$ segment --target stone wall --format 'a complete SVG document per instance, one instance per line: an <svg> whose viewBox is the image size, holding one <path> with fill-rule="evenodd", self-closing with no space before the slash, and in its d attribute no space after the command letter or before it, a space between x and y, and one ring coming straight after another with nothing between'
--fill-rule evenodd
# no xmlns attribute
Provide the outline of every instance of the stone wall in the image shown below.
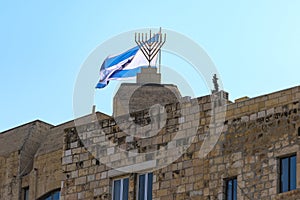
<svg viewBox="0 0 300 200"><path fill-rule="evenodd" d="M0 153L0 158L1 162L0 169L0 199L18 199L22 194L22 178L28 175L33 168L34 156L40 146L40 144L44 138L46 133L52 126L48 124L38 120L34 121L1 133L0 136L0 144L1 148Z"/></svg>
<svg viewBox="0 0 300 200"><path fill-rule="evenodd" d="M212 104L209 96L202 97L197 99L198 109L196 113L193 104L171 104L166 106L167 118L166 124L156 135L143 139L124 133L113 119L107 119L64 130L65 136L64 155L62 159L62 165L64 173L64 178L62 192L62 199L111 199L112 180L119 177L128 176L130 180L129 199L136 199L137 174L141 172L153 171L153 199L157 200L184 199L224 199L225 179L237 176L238 186L238 199L300 199L300 161L298 131L300 124L300 87L293 88L227 105L226 113L221 110L215 114L216 118L212 118ZM200 116L197 129L193 138L193 142L181 156L173 162L163 168L158 167L164 158L158 157L153 158L153 152L163 148L169 148L166 144L175 139L175 145L189 142L183 137L176 138L177 133L187 134L198 115ZM279 157L297 153L297 190L278 194L279 188ZM210 132L212 119L218 123L223 122L217 126L222 128L222 133L211 151L203 159L200 146L205 145L206 138L213 137ZM138 114L135 119L147 123L149 115ZM127 164L131 165L144 162L146 165L134 165L138 172L128 170ZM180 115L180 111L186 114L183 120ZM217 116L226 116L225 120L217 120L223 118ZM109 167L101 163L110 163ZM123 154L120 149L127 150ZM139 153L145 153L141 157ZM108 142L110 146L105 146Z"/></svg>
<svg viewBox="0 0 300 200"><path fill-rule="evenodd" d="M5 157L0 157L1 168L0 169L0 199L17 199L19 190L18 189L18 180L16 175L18 174L18 164L18 152L14 152Z"/></svg>
<svg viewBox="0 0 300 200"><path fill-rule="evenodd" d="M0 143L1 147L0 154L0 200L23 200L23 188L29 188L29 199L37 199L42 196L53 190L61 188L62 173L61 160L63 152L64 129L74 126L73 121L65 123L55 127L38 120L20 126L4 132L0 133Z"/></svg>
<svg viewBox="0 0 300 200"><path fill-rule="evenodd" d="M165 106L165 116L158 112L161 117L165 117L165 123L151 123L155 117L150 115L148 110L135 112L131 117L130 127L124 126L129 123L128 119L120 117L117 124L114 119L100 113L62 124L55 127L40 121L35 121L1 133L0 138L0 199L20 199L22 188L29 186L30 199L37 199L51 191L61 188L61 199L69 199L73 200L82 199L111 199L112 183L115 178L129 177L129 199L133 200L137 198L137 182L139 173L153 172L153 200L188 199L224 199L225 185L225 180L237 176L238 188L238 199L244 200L253 199L290 199L295 200L300 198L300 163L299 142L300 112L300 86L289 89L233 103L228 102L226 111L217 105L222 103L216 101L212 104L210 95ZM292 191L279 194L279 157L297 154L297 189ZM213 130L220 130L221 135L214 135ZM203 150L213 146L212 151L207 152ZM170 150L164 155L161 150ZM215 105L216 109L212 110Z"/></svg>

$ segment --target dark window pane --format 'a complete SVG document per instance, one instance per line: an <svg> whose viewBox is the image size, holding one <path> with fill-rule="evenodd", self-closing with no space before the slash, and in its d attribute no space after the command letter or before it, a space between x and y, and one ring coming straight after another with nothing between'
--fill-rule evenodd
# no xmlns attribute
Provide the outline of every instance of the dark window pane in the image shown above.
<svg viewBox="0 0 300 200"><path fill-rule="evenodd" d="M226 199L228 200L232 200L232 192L233 188L232 184L232 180L228 180L227 183L227 192Z"/></svg>
<svg viewBox="0 0 300 200"><path fill-rule="evenodd" d="M152 200L152 196L153 178L153 173L148 173L139 176L138 200Z"/></svg>
<svg viewBox="0 0 300 200"><path fill-rule="evenodd" d="M113 200L120 200L121 186L121 180L116 180L114 181L113 190Z"/></svg>
<svg viewBox="0 0 300 200"><path fill-rule="evenodd" d="M144 175L140 175L139 178L139 183L138 198L140 200L145 200L144 195L145 197L145 173Z"/></svg>
<svg viewBox="0 0 300 200"><path fill-rule="evenodd" d="M153 177L153 173L149 173L148 176L148 181L147 196L147 200L152 200L152 191Z"/></svg>
<svg viewBox="0 0 300 200"><path fill-rule="evenodd" d="M237 200L237 179L233 179L233 200Z"/></svg>
<svg viewBox="0 0 300 200"><path fill-rule="evenodd" d="M129 179L127 178L126 177L123 181L123 199L121 200L128 200L129 186Z"/></svg>
<svg viewBox="0 0 300 200"><path fill-rule="evenodd" d="M289 184L288 185L289 177L289 158L285 158L281 159L281 192L285 192L289 190L288 186Z"/></svg>
<svg viewBox="0 0 300 200"><path fill-rule="evenodd" d="M60 196L60 192L58 191L59 192L55 192L53 195L53 200L59 200Z"/></svg>
<svg viewBox="0 0 300 200"><path fill-rule="evenodd" d="M290 190L292 190L296 189L296 156L292 156L291 158L290 156Z"/></svg>
<svg viewBox="0 0 300 200"><path fill-rule="evenodd" d="M55 190L57 191L52 191L43 196L44 197L39 198L39 200L59 200L60 198L60 190Z"/></svg>
<svg viewBox="0 0 300 200"><path fill-rule="evenodd" d="M23 189L24 195L24 200L29 200L29 187L27 187Z"/></svg>
<svg viewBox="0 0 300 200"><path fill-rule="evenodd" d="M226 189L225 193L226 191L225 198L227 200L237 200L237 186L238 188L237 182L237 178L232 178L234 179L230 179L226 181Z"/></svg>

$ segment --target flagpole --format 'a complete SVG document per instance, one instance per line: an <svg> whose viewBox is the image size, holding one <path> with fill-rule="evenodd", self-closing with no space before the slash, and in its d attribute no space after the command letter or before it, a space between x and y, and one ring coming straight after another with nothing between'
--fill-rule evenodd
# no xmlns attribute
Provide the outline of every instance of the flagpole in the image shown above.
<svg viewBox="0 0 300 200"><path fill-rule="evenodd" d="M159 68L158 73L162 72L161 71L161 49L159 52Z"/></svg>
<svg viewBox="0 0 300 200"><path fill-rule="evenodd" d="M159 51L159 68L158 73L162 72L161 71L161 48ZM159 33L160 35L160 39L162 39L161 36L162 38L162 33L161 32L162 28L160 26Z"/></svg>

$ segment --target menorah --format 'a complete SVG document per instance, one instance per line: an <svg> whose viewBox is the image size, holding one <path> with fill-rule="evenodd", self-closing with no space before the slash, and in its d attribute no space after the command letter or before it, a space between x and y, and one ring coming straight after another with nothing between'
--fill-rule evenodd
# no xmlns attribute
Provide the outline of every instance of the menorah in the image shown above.
<svg viewBox="0 0 300 200"><path fill-rule="evenodd" d="M151 64L150 64L152 60L160 50L166 40L166 34L164 34L164 39L161 31L161 27L159 33L154 34L154 32L152 36L151 29L149 35L149 40L146 32L144 36L144 33L140 34L141 33L135 33L135 41L144 55L148 62L149 63L148 67L151 67Z"/></svg>

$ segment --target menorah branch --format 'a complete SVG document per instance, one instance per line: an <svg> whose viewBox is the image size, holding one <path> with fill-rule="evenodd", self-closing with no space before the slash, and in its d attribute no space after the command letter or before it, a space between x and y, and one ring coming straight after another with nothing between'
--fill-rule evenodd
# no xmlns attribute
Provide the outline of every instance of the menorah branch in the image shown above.
<svg viewBox="0 0 300 200"><path fill-rule="evenodd" d="M149 35L150 38L148 40L147 33L145 33L145 39L144 37L144 33L140 34L141 33L135 33L135 41L139 47L139 49L140 49L147 60L149 64L148 67L151 67L151 62L160 50L161 48L164 44L166 40L166 34L162 35L161 31L161 29L159 33L155 34L151 37L152 33L151 34L151 29Z"/></svg>

